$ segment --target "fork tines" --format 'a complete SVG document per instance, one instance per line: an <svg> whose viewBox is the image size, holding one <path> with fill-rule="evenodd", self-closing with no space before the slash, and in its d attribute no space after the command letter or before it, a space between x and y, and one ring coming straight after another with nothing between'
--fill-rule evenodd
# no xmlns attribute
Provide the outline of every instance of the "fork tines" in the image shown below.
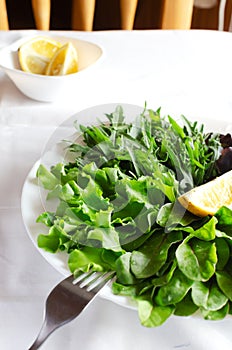
<svg viewBox="0 0 232 350"><path fill-rule="evenodd" d="M73 280L73 284L77 284L81 288L85 288L88 292L92 291L97 292L111 279L115 276L115 272L114 271L100 272L90 270L89 272L83 273L79 276Z"/></svg>

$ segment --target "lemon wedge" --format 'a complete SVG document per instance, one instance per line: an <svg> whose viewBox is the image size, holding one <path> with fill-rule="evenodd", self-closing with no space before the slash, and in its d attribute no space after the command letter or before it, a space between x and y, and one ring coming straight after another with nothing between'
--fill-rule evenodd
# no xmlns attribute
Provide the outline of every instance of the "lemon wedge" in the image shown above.
<svg viewBox="0 0 232 350"><path fill-rule="evenodd" d="M78 71L78 57L77 52L75 48L72 44L72 43L69 42L64 45L58 50L55 53L47 67L46 71L46 75L50 75L54 76L61 75L65 75L75 73Z"/></svg>
<svg viewBox="0 0 232 350"><path fill-rule="evenodd" d="M197 187L180 196L178 200L182 206L192 213L198 216L203 217L209 215L214 215L221 206L226 206L232 209L232 170L228 172L207 183Z"/></svg>
<svg viewBox="0 0 232 350"><path fill-rule="evenodd" d="M18 51L18 55L20 66L23 71L38 74L45 74L46 69L48 64L55 53L62 45L58 42L50 38L44 37L34 37L34 38L22 44Z"/></svg>

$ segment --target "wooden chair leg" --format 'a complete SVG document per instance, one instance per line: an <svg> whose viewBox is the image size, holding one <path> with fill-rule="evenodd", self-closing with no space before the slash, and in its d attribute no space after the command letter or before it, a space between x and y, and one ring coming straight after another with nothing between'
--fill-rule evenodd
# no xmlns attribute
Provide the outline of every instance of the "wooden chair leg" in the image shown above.
<svg viewBox="0 0 232 350"><path fill-rule="evenodd" d="M232 0L227 0L226 2L225 9L224 18L225 16L224 21L224 25L223 30L227 31L231 31L232 29Z"/></svg>
<svg viewBox="0 0 232 350"><path fill-rule="evenodd" d="M131 30L133 29L135 16L138 2L138 0L120 0L120 4L121 22L121 28L124 30Z"/></svg>
<svg viewBox="0 0 232 350"><path fill-rule="evenodd" d="M32 0L32 7L35 20L36 28L40 30L49 30L50 26L50 22L51 6L51 0Z"/></svg>
<svg viewBox="0 0 232 350"><path fill-rule="evenodd" d="M0 0L0 30L7 30L9 29L9 25L8 20L6 4L5 0Z"/></svg>
<svg viewBox="0 0 232 350"><path fill-rule="evenodd" d="M73 0L72 3L72 29L76 30L91 31L92 31L93 27L94 16L95 10L95 0Z"/></svg>
<svg viewBox="0 0 232 350"><path fill-rule="evenodd" d="M163 9L161 28L164 29L189 29L191 28L192 16L193 12L194 0L164 0Z"/></svg>

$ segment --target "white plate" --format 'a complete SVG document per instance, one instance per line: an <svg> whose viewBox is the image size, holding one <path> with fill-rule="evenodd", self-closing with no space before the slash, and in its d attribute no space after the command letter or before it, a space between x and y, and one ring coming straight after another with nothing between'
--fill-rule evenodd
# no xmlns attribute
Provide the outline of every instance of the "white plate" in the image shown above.
<svg viewBox="0 0 232 350"><path fill-rule="evenodd" d="M44 149L40 159L34 165L28 175L24 184L21 201L21 205L23 220L30 238L35 246L46 260L56 269L65 276L71 275L67 263L68 255L64 252L60 252L52 254L38 248L37 243L37 238L40 233L47 233L47 228L42 224L35 222L38 216L45 211L54 209L54 203L49 204L46 200L46 192L38 185L38 181L36 177L36 172L41 162L43 164L49 168L49 167L64 159L65 154L61 140L68 139L70 140L78 136L73 126L73 122L77 120L80 124L89 125L96 124L105 119L105 113L111 113L119 103L112 104L100 105L89 108L76 114L60 126L51 137ZM101 296L125 307L135 308L133 301L125 297L113 295L110 286L106 286L101 292ZM219 130L226 133L232 130L228 120L220 121L206 119L202 121L208 131L215 131ZM143 107L127 104L119 104L122 106L128 121L134 119L143 109Z"/></svg>

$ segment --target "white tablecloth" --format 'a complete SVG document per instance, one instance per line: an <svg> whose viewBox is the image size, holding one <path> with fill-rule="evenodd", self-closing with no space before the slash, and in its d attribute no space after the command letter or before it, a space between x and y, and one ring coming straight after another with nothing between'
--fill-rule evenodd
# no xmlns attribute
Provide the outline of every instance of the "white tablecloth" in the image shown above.
<svg viewBox="0 0 232 350"><path fill-rule="evenodd" d="M72 36L95 42L103 47L105 56L93 78L89 77L85 86L76 89L75 93L55 103L44 103L33 101L22 95L4 73L0 71L0 268L0 350L24 350L28 348L39 330L43 317L43 307L48 291L64 277L46 262L38 250L34 247L25 230L21 215L20 203L22 186L29 170L41 154L47 141L57 126L75 113L88 107L104 103L118 102L130 103L143 106L146 100L148 107L155 108L162 107L163 114L170 113L173 117L183 114L190 118L208 120L219 129L232 131L231 115L232 111L232 33L204 31L135 31L131 32L113 31L88 33L78 32L60 32L59 34ZM148 329L141 326L136 312L98 297L79 318L55 332L41 349L58 350L68 349L103 350L109 349L134 350L167 350L176 349L199 350L232 350L232 319L228 318L222 321L208 322L195 317L183 318L172 317L161 327L154 329ZM27 35L27 31L0 32L0 48L22 36Z"/></svg>

